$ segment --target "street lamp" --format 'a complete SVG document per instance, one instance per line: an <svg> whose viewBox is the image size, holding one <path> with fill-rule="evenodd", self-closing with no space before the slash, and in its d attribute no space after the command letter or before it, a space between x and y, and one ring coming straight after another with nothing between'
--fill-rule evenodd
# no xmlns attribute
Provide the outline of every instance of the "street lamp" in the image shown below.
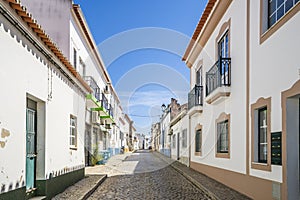
<svg viewBox="0 0 300 200"><path fill-rule="evenodd" d="M161 108L163 112L165 111L166 107L166 105L164 104L162 104Z"/></svg>

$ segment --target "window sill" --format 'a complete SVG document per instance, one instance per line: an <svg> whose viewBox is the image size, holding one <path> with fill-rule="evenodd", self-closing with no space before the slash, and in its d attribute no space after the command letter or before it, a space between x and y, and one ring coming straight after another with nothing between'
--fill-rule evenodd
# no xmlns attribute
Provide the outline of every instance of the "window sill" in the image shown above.
<svg viewBox="0 0 300 200"><path fill-rule="evenodd" d="M205 101L209 104L211 104L216 101L222 98L230 96L231 90L230 85L229 87L227 86L223 86L221 87L220 87L216 89L208 95L205 99Z"/></svg>
<svg viewBox="0 0 300 200"><path fill-rule="evenodd" d="M230 154L228 153L216 153L215 157L218 158L225 158L230 159Z"/></svg>
<svg viewBox="0 0 300 200"><path fill-rule="evenodd" d="M264 163L252 162L251 164L251 168L254 169L265 171L271 171L271 165L268 163Z"/></svg>

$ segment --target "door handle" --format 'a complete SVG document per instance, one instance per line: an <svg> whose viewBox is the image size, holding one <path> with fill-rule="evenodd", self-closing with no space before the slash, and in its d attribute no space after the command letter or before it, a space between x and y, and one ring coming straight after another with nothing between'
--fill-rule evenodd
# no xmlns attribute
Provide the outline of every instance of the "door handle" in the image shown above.
<svg viewBox="0 0 300 200"><path fill-rule="evenodd" d="M27 154L27 158L33 159L33 158L37 157L37 154L32 154L34 153L30 154Z"/></svg>

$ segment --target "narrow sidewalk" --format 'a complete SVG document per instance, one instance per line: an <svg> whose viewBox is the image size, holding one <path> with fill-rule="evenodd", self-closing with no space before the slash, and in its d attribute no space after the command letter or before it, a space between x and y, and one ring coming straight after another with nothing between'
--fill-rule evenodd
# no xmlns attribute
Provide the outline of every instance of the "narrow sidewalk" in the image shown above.
<svg viewBox="0 0 300 200"><path fill-rule="evenodd" d="M121 169L123 161L129 156L133 153L129 152L128 153L120 154L115 155L109 158L106 164L102 165L98 165L85 168L85 178L81 180L73 185L67 188L66 190L52 198L52 200L86 200L102 183L108 176L112 176L117 175L126 174L126 170L125 172Z"/></svg>
<svg viewBox="0 0 300 200"><path fill-rule="evenodd" d="M97 165L85 168L85 174L88 175L97 175L106 174L108 177L118 175L132 174L132 170L131 170L130 166L124 166L123 161L133 153L131 152L127 152L123 154L117 154L110 157L104 165Z"/></svg>
<svg viewBox="0 0 300 200"><path fill-rule="evenodd" d="M245 200L252 199L236 191L217 181L205 175L186 166L177 161L173 160L158 152L153 152L153 154L159 157L166 162L186 178L197 187L208 195L213 199L218 200L234 200L232 199L241 200Z"/></svg>

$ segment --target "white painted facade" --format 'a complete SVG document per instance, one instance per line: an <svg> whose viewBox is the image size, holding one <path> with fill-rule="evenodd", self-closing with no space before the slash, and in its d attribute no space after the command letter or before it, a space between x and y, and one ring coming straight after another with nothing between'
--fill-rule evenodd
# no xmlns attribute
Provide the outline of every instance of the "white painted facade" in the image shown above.
<svg viewBox="0 0 300 200"><path fill-rule="evenodd" d="M2 62L0 75L1 81L1 105L0 124L1 136L0 157L3 158L0 164L0 183L1 187L0 196L4 193L24 188L28 191L33 190L26 180L30 175L27 172L26 159L29 155L26 149L28 124L26 121L26 111L29 98L36 103L36 117L34 122L36 126L35 135L36 150L32 158L36 160L36 164L33 168L33 187L36 187L36 181L45 181L84 168L84 144L80 141L84 139L85 119L85 95L89 92L71 73L66 67L37 36L28 25L19 18L14 10L5 2L0 2L1 10L13 19L18 21L19 29L5 18L3 13L0 16L0 42L1 62ZM70 119L72 115L76 118L76 141L74 146L70 146ZM41 49L51 56L52 61L44 55ZM35 42L29 41L30 36ZM34 45L39 46L39 51ZM27 39L23 34L27 33Z"/></svg>
<svg viewBox="0 0 300 200"><path fill-rule="evenodd" d="M55 191L52 180L60 178L60 190L84 177L84 165L90 165L91 156L97 148L98 153L108 152L112 155L120 152L121 147L126 144L125 132L129 133L129 124L126 125L119 99L113 87L98 50L91 50L96 47L80 8L71 1L50 1L44 2L23 0L25 4L46 30L64 54L57 57L56 50L51 52L51 47L45 45L41 38L36 37L39 33L34 32L16 13L7 3L2 2L0 8L19 23L12 25L1 13L0 20L0 35L1 45L2 59L3 67L0 74L2 85L1 89L4 101L0 106L5 115L0 115L0 129L1 133L0 146L0 157L10 157L0 164L1 173L0 178L0 198L12 198L8 195L27 195L36 195L36 191L40 194L50 197L61 191ZM36 166L34 170L32 187L28 187L26 159L26 132L26 108L29 103L36 114L36 153L29 156L36 156ZM98 97L86 76L91 76L99 89L98 91L102 96ZM96 107L102 106L103 95L107 100L108 107L103 110L92 110ZM74 119L76 123L74 140L76 144L70 144L72 140L71 133ZM69 175L73 173L68 180L63 180L61 175ZM99 112L96 116L99 120L95 121L93 114ZM62 10L64 10L62 16L56 14ZM49 15L57 15L54 17L49 19ZM15 3L18 8L20 3ZM15 29L18 25L20 30Z"/></svg>
<svg viewBox="0 0 300 200"><path fill-rule="evenodd" d="M246 122L245 115L240 115L241 111L246 111L245 94L245 66L246 60L245 56L246 26L241 26L246 20L246 2L242 1L234 1L229 7L218 23L200 54L191 68L191 90L196 84L196 71L202 66L204 91L205 91L205 75L219 58L216 55L216 39L221 29L222 25L230 20L230 42L231 72L231 76L230 97L220 98L211 104L207 103L206 92L204 92L203 101L203 113L191 115L191 138L195 138L195 130L197 125L199 124L203 126L202 133L202 155L198 156L194 155L195 149L195 145L191 145L191 161L198 162L203 164L230 170L240 173L245 173L246 170L245 161L246 148L245 147L246 141L245 134L239 134L245 132ZM223 113L230 114L231 118L230 125L230 159L218 158L216 156L216 119ZM239 149L239 151L235 151L235 149Z"/></svg>
<svg viewBox="0 0 300 200"><path fill-rule="evenodd" d="M266 40L261 42L260 25L266 24L257 11L264 8L259 2L251 1L250 5L251 9L250 16L250 20L258 23L250 23L250 55L250 89L250 105L255 103L261 98L271 98L270 133L278 132L282 132L284 138L283 128L283 124L288 124L293 119L283 119L282 92L288 90L299 81L299 71L300 67L298 59L300 40L299 34L297 34L300 30L299 26L300 20L299 8L300 6L299 2L292 8L279 20L275 23L273 27L268 29L264 34L269 36ZM284 184L288 181L284 179L284 174L283 166L287 168L287 177L299 177L299 128L297 126L294 131L286 131L287 139L286 144L282 139L282 148L292 146L298 150L287 150L286 155L283 153L282 158L284 162L284 157L293 156L293 162L283 163L280 165L271 165L271 170L267 171L250 168L250 175L262 178L276 182L281 183L282 193L282 199L295 199L300 198L300 186L299 179L295 180L292 184L287 186L288 191L285 191ZM293 120L299 120L299 105L295 105L287 114L294 115ZM293 187L299 188L296 191L289 191ZM288 137L297 142L295 143L288 140ZM297 97L295 101L300 101ZM294 165L294 169L289 168ZM288 192L288 197L284 196ZM296 155L291 155L295 153Z"/></svg>
<svg viewBox="0 0 300 200"><path fill-rule="evenodd" d="M203 105L193 106L188 113L190 117L191 151L191 165L197 170L201 171L223 183L255 199L296 199L300 198L299 179L293 177L299 177L299 128L299 65L297 61L297 54L299 50L300 40L298 36L300 18L299 11L300 5L298 1L290 1L278 6L277 17L282 10L287 8L288 3L293 3L292 7L273 25L268 28L268 8L270 1L263 0L257 1L215 1L211 0L207 3L214 6L206 8L204 12L209 17L200 19L206 23L197 26L196 43L200 47L193 44L188 48L184 58L191 71L191 92L197 83L198 69L202 66L203 92ZM229 53L228 57L231 58L231 86L221 86L208 95L206 90L208 77L207 73L218 59L218 46L219 40L227 31L229 35ZM229 145L228 154L220 156L217 152L217 125L220 117L229 121ZM196 152L194 142L197 129L201 129L201 152ZM267 130L265 143L258 143L258 133L259 129ZM266 118L263 122L263 126L258 126L259 121L258 112L262 109L266 109ZM265 145L264 153L266 160L258 161L260 145ZM243 181L248 187L236 184L236 180ZM272 143L279 138L281 143ZM293 92L293 96L285 96ZM276 159L280 159L280 163L276 163Z"/></svg>
<svg viewBox="0 0 300 200"><path fill-rule="evenodd" d="M189 138L189 116L187 115L187 111L186 109L182 111L170 122L170 128L172 133L171 138L171 158L175 160L177 160L183 164L189 166L189 147L190 143Z"/></svg>
<svg viewBox="0 0 300 200"><path fill-rule="evenodd" d="M169 131L170 115L171 117L170 112L168 107L164 112L161 118L160 125L161 130L161 134L160 136L161 138L159 147L159 151L162 153L167 156L170 156L171 140L169 133L170 129Z"/></svg>

